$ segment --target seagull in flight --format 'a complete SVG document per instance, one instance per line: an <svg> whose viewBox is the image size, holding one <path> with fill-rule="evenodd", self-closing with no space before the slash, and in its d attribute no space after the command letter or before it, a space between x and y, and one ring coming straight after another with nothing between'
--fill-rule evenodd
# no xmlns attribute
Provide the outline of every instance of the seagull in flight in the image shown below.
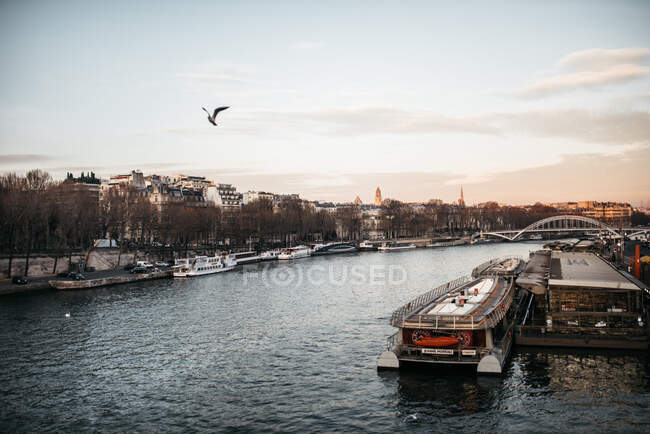
<svg viewBox="0 0 650 434"><path fill-rule="evenodd" d="M211 123L215 126L217 126L216 122L216 118L219 112L225 110L229 108L229 106L223 106L215 109L212 115L203 107L202 108L208 115L208 119L210 123Z"/></svg>

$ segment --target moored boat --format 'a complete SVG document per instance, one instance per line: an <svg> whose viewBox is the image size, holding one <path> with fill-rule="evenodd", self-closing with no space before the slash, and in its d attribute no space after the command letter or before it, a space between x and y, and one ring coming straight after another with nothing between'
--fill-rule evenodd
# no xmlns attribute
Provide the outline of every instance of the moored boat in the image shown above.
<svg viewBox="0 0 650 434"><path fill-rule="evenodd" d="M465 277L438 287L416 298L394 312L391 318L391 324L399 330L389 338L388 349L378 357L378 368L399 368L408 364L434 364L475 366L478 373L501 373L512 344L512 330L514 326L514 305L520 306L523 302L515 296L515 289L512 278L493 276L476 278Z"/></svg>
<svg viewBox="0 0 650 434"><path fill-rule="evenodd" d="M367 240L363 240L359 245L359 250L362 251L377 251L379 246L382 243L378 242L375 242Z"/></svg>
<svg viewBox="0 0 650 434"><path fill-rule="evenodd" d="M188 258L178 259L175 266L173 267L173 277L193 277L218 273L229 271L233 270L236 266L237 262L233 255L222 254L213 257L203 256L197 256L193 258Z"/></svg>
<svg viewBox="0 0 650 434"><path fill-rule="evenodd" d="M319 244L314 247L311 253L312 256L326 255L342 253L347 253L356 252L358 249L355 244L348 242L333 242L331 243L323 244Z"/></svg>
<svg viewBox="0 0 650 434"><path fill-rule="evenodd" d="M278 256L281 252L281 250L279 249L273 249L271 250L265 251L260 254L260 260L262 261L266 261L277 260Z"/></svg>
<svg viewBox="0 0 650 434"><path fill-rule="evenodd" d="M378 251L383 252L399 251L415 249L416 245L413 243L399 243L389 242L385 242L380 246L378 247Z"/></svg>
<svg viewBox="0 0 650 434"><path fill-rule="evenodd" d="M298 259L307 257L311 256L311 250L309 247L302 245L286 249L279 253L277 258L280 260L287 260Z"/></svg>
<svg viewBox="0 0 650 434"><path fill-rule="evenodd" d="M259 255L254 251L248 251L246 252L233 253L232 256L235 260L238 265L243 265L258 262L262 260L260 255Z"/></svg>

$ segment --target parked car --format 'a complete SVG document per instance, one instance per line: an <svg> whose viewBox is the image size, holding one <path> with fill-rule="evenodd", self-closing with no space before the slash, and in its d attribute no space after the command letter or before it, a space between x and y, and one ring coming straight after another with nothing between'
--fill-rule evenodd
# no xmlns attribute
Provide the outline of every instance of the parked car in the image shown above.
<svg viewBox="0 0 650 434"><path fill-rule="evenodd" d="M129 271L136 267L137 265L133 263L129 263L124 266L124 270Z"/></svg>
<svg viewBox="0 0 650 434"><path fill-rule="evenodd" d="M80 280L85 280L85 276L80 273L72 272L71 271L68 275L68 278L79 281Z"/></svg>
<svg viewBox="0 0 650 434"><path fill-rule="evenodd" d="M57 277L68 277L69 273L68 271L62 271L64 272L59 272L57 275Z"/></svg>
<svg viewBox="0 0 650 434"><path fill-rule="evenodd" d="M28 282L26 278L22 276L14 276L12 279L12 283L15 284L27 284Z"/></svg>
<svg viewBox="0 0 650 434"><path fill-rule="evenodd" d="M138 274L147 273L147 269L144 267L138 266L134 266L130 271L130 273L134 274Z"/></svg>

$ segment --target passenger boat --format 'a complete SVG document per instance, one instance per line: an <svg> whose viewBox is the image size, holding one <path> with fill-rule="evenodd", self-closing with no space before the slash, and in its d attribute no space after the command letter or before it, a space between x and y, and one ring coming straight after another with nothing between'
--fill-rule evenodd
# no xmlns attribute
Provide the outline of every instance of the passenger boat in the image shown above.
<svg viewBox="0 0 650 434"><path fill-rule="evenodd" d="M241 252L232 254L238 266L239 265L243 265L247 264L254 263L261 261L261 256L256 253L258 252L252 251L248 251L246 252Z"/></svg>
<svg viewBox="0 0 650 434"><path fill-rule="evenodd" d="M312 256L327 255L331 254L346 253L356 252L358 249L354 243L348 242L331 242L333 243L321 244L315 245L311 253Z"/></svg>
<svg viewBox="0 0 650 434"><path fill-rule="evenodd" d="M178 259L175 266L173 268L173 277L193 277L224 272L232 270L236 267L237 262L233 255L222 254L213 257L203 256L198 256L191 258Z"/></svg>
<svg viewBox="0 0 650 434"><path fill-rule="evenodd" d="M515 311L525 303L515 296L515 287L511 278L497 276L473 278L468 276L448 283L419 296L394 312L391 318L391 324L399 330L389 338L387 350L378 357L378 368L398 368L410 364L433 364L475 366L478 373L501 373L512 344L512 332L515 320Z"/></svg>
<svg viewBox="0 0 650 434"><path fill-rule="evenodd" d="M374 242L367 240L363 240L359 245L359 250L362 251L377 251L380 243L378 242Z"/></svg>
<svg viewBox="0 0 650 434"><path fill-rule="evenodd" d="M290 248L284 250L278 254L278 260L287 260L298 259L307 257L311 256L311 250L309 247L302 245Z"/></svg>
<svg viewBox="0 0 650 434"><path fill-rule="evenodd" d="M380 246L379 245L378 250L382 252L398 251L414 249L416 248L416 245L412 243L399 243L385 242Z"/></svg>
<svg viewBox="0 0 650 434"><path fill-rule="evenodd" d="M467 239L457 238L443 238L439 239L433 240L431 243L426 244L426 247L432 248L433 247L446 247L464 245L468 243Z"/></svg>
<svg viewBox="0 0 650 434"><path fill-rule="evenodd" d="M262 252L260 256L260 260L263 261L277 260L278 256L281 252L281 250L279 249L272 249L274 250L270 250Z"/></svg>

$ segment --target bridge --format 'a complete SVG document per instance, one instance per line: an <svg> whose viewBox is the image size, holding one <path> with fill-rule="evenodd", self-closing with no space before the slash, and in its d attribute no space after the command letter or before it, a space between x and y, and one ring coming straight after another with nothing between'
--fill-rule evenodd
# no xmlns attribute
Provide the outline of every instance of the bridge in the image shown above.
<svg viewBox="0 0 650 434"><path fill-rule="evenodd" d="M513 230L486 232L482 232L482 236L487 236L489 235L502 238L511 241L520 241L525 234L533 233L556 232L578 232L582 233L591 232L606 233L613 237L620 238L622 237L618 230L592 218L575 215L559 215L540 220L520 230ZM633 237L641 234L650 232L649 228L640 229L638 228L624 228L622 231L626 237Z"/></svg>

